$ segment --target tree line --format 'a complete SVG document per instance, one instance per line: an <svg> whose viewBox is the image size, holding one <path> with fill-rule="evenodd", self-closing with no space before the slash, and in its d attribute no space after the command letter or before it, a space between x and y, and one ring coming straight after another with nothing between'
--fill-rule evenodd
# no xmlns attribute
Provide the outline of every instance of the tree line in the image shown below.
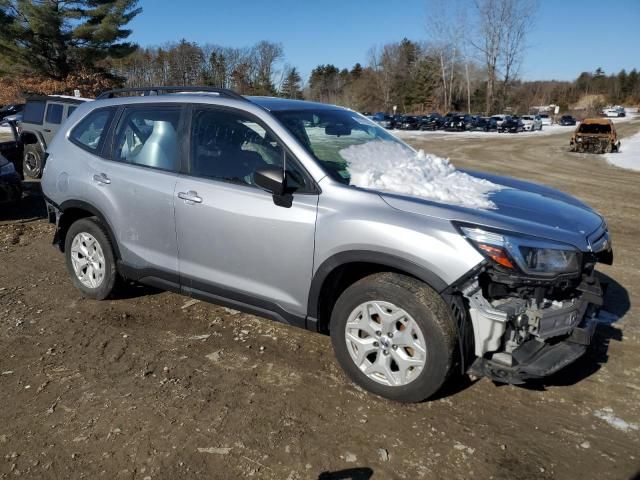
<svg viewBox="0 0 640 480"><path fill-rule="evenodd" d="M288 64L282 44L265 40L246 47L199 44L186 39L156 47L139 47L127 41L132 31L125 27L141 12L136 0L41 0L37 2L22 0L0 0L0 104L28 93L71 93L79 86L84 95L91 96L106 88L124 86L139 87L157 85L204 85L231 89L245 95L271 95L339 104L361 111L391 111L394 105L398 112L462 111L492 113L500 111L528 112L533 106L555 103L566 109L572 106L595 109L607 103L640 104L640 79L636 69L607 74L599 68L581 74L575 81L524 81L520 79L520 68L526 52L526 41L536 16L537 0L426 0L427 16L424 40L418 41L407 39L371 47L365 60L347 68L326 64L316 66L305 81L297 68Z"/></svg>

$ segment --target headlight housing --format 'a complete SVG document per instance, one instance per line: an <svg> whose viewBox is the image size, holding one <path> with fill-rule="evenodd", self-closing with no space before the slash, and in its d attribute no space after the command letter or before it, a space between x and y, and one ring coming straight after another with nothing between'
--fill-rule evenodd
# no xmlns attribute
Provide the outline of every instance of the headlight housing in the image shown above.
<svg viewBox="0 0 640 480"><path fill-rule="evenodd" d="M581 261L580 252L570 245L498 232L489 231L477 227L461 226L460 229L464 235L480 253L505 269L510 270L519 270L529 275L551 277L563 274L579 273Z"/></svg>

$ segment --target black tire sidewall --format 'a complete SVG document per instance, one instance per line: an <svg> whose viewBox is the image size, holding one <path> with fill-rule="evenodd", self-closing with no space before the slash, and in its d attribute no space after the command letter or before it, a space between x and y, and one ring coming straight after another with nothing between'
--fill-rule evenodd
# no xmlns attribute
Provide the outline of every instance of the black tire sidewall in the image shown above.
<svg viewBox="0 0 640 480"><path fill-rule="evenodd" d="M37 179L41 177L43 172L44 162L44 156L42 151L38 145L34 144L28 144L24 146L23 165L23 175L29 178ZM36 168L34 170L30 170L27 163L26 158L28 154L34 154L37 164Z"/></svg>
<svg viewBox="0 0 640 480"><path fill-rule="evenodd" d="M404 402L416 402L423 401L438 391L449 375L453 361L455 335L451 335L455 325L446 305L439 295L425 284L409 277L397 274L381 274L387 276L382 278L377 274L357 282L344 291L336 303L332 312L330 329L332 342L336 358L349 377L357 384L375 394L392 400ZM388 387L368 378L354 363L347 349L345 338L345 328L347 320L352 311L361 304L371 300L388 301L408 312L416 322L421 330L426 343L427 353L426 364L419 376L410 383L404 386ZM441 302L437 308L433 308L433 303ZM422 290L417 295L415 288Z"/></svg>
<svg viewBox="0 0 640 480"><path fill-rule="evenodd" d="M117 276L115 257L112 246L107 234L96 218L84 218L75 222L70 226L65 238L65 256L66 264L74 286L86 297L98 300L102 300L108 297L113 290ZM71 257L71 247L73 240L78 234L84 232L91 235L97 240L101 247L104 255L105 263L105 275L102 282L97 288L93 289L83 285L77 277L73 268Z"/></svg>

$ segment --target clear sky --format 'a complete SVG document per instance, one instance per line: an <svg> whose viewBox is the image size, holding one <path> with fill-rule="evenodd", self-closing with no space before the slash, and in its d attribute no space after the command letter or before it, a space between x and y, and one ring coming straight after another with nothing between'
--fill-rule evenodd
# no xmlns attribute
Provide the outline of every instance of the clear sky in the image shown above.
<svg viewBox="0 0 640 480"><path fill-rule="evenodd" d="M132 40L143 46L157 46L183 38L192 41L238 47L249 46L263 39L283 43L287 63L297 67L305 78L317 64L332 63L340 68L349 68L357 62L366 64L369 47L408 38L419 41L426 39L426 0L325 0L315 1L291 0L140 0L143 11L131 24L133 31ZM524 79L573 79L581 72L601 67L608 73L640 67L640 0L540 0L540 8L536 24L529 38L529 45L521 72Z"/></svg>

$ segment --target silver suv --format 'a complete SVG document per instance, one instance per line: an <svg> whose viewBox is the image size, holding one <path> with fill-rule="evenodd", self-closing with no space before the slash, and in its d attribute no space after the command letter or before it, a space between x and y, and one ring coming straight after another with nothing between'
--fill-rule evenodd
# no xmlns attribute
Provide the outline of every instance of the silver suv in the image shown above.
<svg viewBox="0 0 640 480"><path fill-rule="evenodd" d="M418 402L434 394L451 374L468 372L511 384L549 375L580 357L590 343L603 292L593 270L597 262L612 263L613 257L606 224L599 214L575 198L546 187L498 176L467 172L501 187L490 196L494 208L473 208L425 198L353 186L344 152L355 145L393 146L411 149L370 120L348 109L323 104L262 97L243 97L226 90L181 87L108 91L96 101L80 105L50 145L42 185L52 222L56 224L55 242L64 253L73 284L87 297L100 300L108 297L119 279L134 280L330 335L338 361L353 381L372 392L397 401Z"/></svg>

